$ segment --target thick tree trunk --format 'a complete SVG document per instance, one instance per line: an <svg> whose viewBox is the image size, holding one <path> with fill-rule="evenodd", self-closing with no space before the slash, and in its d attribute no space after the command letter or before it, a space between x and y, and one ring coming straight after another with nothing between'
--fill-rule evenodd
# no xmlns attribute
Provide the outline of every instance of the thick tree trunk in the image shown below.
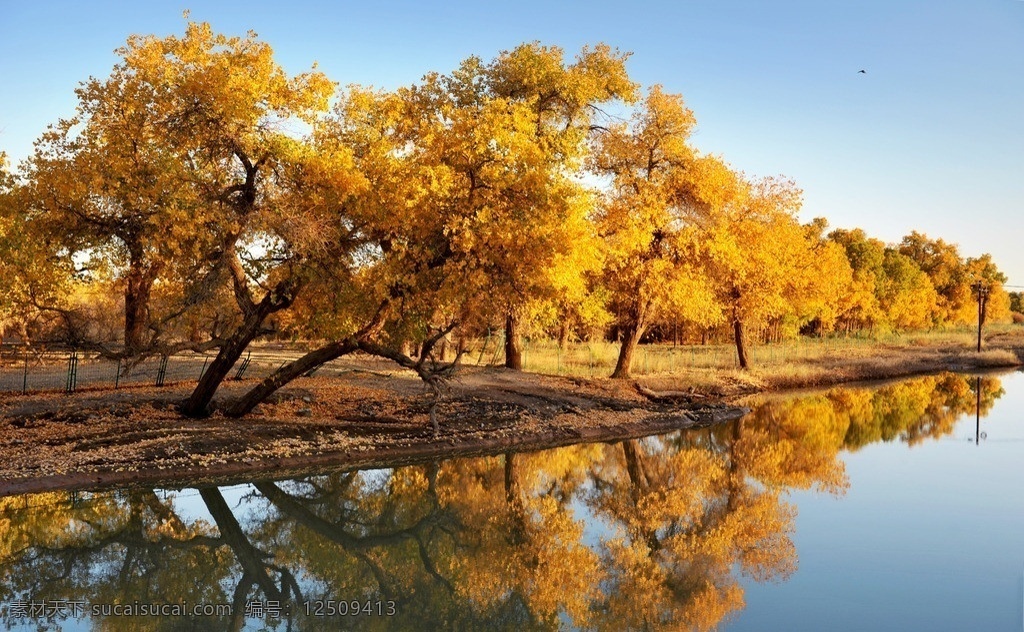
<svg viewBox="0 0 1024 632"><path fill-rule="evenodd" d="M339 357L361 350L372 355L389 359L406 368L415 369L422 379L428 379L431 375L423 370L422 363L414 362L403 350L386 347L371 342L372 337L378 333L385 323L388 301L384 302L376 314L365 327L346 339L333 341L280 368L247 393L227 407L225 411L228 416L241 417L249 412L281 387L305 373ZM424 342L422 352L427 355L439 339L435 337ZM401 349L409 347L408 342L400 344ZM438 337L448 335L446 331L438 333Z"/></svg>
<svg viewBox="0 0 1024 632"><path fill-rule="evenodd" d="M634 353L643 334L644 327L643 324L631 324L624 327L624 335L615 369L611 377L615 379L629 379L631 376L631 370Z"/></svg>
<svg viewBox="0 0 1024 632"><path fill-rule="evenodd" d="M521 371L523 367L521 337L519 316L514 311L510 311L506 316L505 331L505 367L511 369Z"/></svg>
<svg viewBox="0 0 1024 632"><path fill-rule="evenodd" d="M734 314L733 319L733 326L734 338L737 351L740 368L745 370L748 369L748 361L745 347L743 326L741 320L738 315Z"/></svg>
<svg viewBox="0 0 1024 632"><path fill-rule="evenodd" d="M358 349L358 343L350 338L342 341L336 341L310 352L296 360L283 366L225 409L225 415L232 417L240 417L246 415L280 388L305 373L339 357L353 352Z"/></svg>
<svg viewBox="0 0 1024 632"><path fill-rule="evenodd" d="M133 257L125 280L124 333L124 340L125 352L129 357L135 355L146 346L146 338L149 325L149 310L152 287L156 276L156 269L153 265L148 268L141 261Z"/></svg>
<svg viewBox="0 0 1024 632"><path fill-rule="evenodd" d="M220 385L227 376L236 362L259 333L263 319L254 314L248 317L234 334L220 349L216 357L203 374L191 395L180 407L180 411L183 415L196 418L208 416L210 412L209 405Z"/></svg>
<svg viewBox="0 0 1024 632"><path fill-rule="evenodd" d="M210 403L219 387L237 361L251 342L262 333L262 325L270 315L291 306L300 288L298 282L291 280L283 280L257 304L248 303L243 322L220 349L217 356L204 373L192 394L180 407L180 413L190 417L204 417L210 413Z"/></svg>
<svg viewBox="0 0 1024 632"><path fill-rule="evenodd" d="M748 369L748 361L745 346L745 339L739 304L742 297L742 293L738 287L734 286L731 291L732 307L732 324L739 365L742 370Z"/></svg>

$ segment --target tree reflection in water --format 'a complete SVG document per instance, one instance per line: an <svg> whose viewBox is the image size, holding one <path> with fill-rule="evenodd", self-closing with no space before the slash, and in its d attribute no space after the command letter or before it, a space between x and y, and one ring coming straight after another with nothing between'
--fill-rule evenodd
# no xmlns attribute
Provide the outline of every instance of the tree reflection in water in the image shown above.
<svg viewBox="0 0 1024 632"><path fill-rule="evenodd" d="M232 604L232 614L159 617L98 617L90 626L108 630L242 629L246 627L289 629L555 629L568 626L587 629L712 629L743 607L742 575L758 581L784 580L796 569L797 555L790 539L796 510L782 499L787 489L814 489L839 495L848 487L839 451L856 450L872 442L900 440L911 445L950 434L957 419L975 412L979 394L974 379L945 373L872 389L838 388L825 393L752 402L753 413L732 424L610 444L577 445L543 452L461 460L390 470L335 473L282 483L256 482L241 508L232 508L215 487L197 489L210 519L183 518L174 495L139 489L90 494L59 492L0 498L0 601L113 603ZM309 617L302 604L322 600L394 601L395 615ZM980 378L980 415L985 415L1003 392L997 377ZM246 618L245 605L251 600L281 602L281 617ZM32 627L60 628L60 616L31 620ZM7 626L30 623L7 609L2 617Z"/></svg>

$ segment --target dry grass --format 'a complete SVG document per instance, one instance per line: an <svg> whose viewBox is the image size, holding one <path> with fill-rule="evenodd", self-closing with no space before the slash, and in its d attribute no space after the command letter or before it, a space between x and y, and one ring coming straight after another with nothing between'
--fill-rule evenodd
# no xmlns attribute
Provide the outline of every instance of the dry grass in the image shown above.
<svg viewBox="0 0 1024 632"><path fill-rule="evenodd" d="M984 351L975 352L976 334L970 330L926 332L865 337L805 339L774 344L754 345L749 350L751 370L738 370L735 348L731 345L640 345L634 357L633 374L652 389L685 390L721 396L752 392L881 379L938 371L1019 366L1024 360L1024 327L1008 325L986 327ZM570 344L561 350L555 342L544 340L525 344L524 369L529 372L590 378L605 378L613 371L619 347L616 343L600 342ZM481 354L480 343L468 357L468 365L498 363L502 360L501 340L491 339Z"/></svg>

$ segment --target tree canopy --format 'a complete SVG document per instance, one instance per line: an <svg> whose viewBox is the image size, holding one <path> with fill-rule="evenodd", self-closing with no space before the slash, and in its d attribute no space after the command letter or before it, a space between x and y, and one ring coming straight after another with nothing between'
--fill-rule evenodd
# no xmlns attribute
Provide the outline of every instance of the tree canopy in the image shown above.
<svg viewBox="0 0 1024 632"><path fill-rule="evenodd" d="M470 56L449 73L431 72L414 84L389 91L354 85L337 92L334 81L315 68L289 75L258 35L226 36L204 23L187 23L183 36L131 36L108 78L90 78L78 87L76 112L50 126L37 142L34 154L15 169L0 165L0 270L9 281L0 297L0 326L26 340L56 341L132 362L184 348L218 353L182 411L203 416L226 374L255 340L272 336L311 339L315 351L273 374L235 406L233 414L245 414L282 384L334 358L359 351L393 360L430 382L453 367L444 357L447 340L504 331L505 366L520 369L524 336L605 337L622 342L614 377L628 377L637 344L665 338L666 327L734 341L740 367L749 365L745 346L754 341L862 330L952 327L973 323L978 287L986 289L985 320L1009 320L1013 303L989 254L964 259L956 245L915 232L888 246L857 228L828 231L825 219L801 222L802 192L789 178L740 174L720 156L699 151L689 142L698 120L680 97L653 85L643 93L627 72L628 55L602 44L584 47L571 58L559 47L527 42L487 60Z"/></svg>

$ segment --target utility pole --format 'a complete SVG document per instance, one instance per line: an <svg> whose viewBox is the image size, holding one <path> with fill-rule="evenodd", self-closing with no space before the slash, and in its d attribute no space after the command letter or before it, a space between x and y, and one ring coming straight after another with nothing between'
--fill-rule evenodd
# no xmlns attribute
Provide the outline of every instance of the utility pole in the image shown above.
<svg viewBox="0 0 1024 632"><path fill-rule="evenodd" d="M977 294L978 304L978 323L977 346L977 351L980 352L982 345L982 329L986 305L989 292L989 288L987 284L980 280L971 285Z"/></svg>

